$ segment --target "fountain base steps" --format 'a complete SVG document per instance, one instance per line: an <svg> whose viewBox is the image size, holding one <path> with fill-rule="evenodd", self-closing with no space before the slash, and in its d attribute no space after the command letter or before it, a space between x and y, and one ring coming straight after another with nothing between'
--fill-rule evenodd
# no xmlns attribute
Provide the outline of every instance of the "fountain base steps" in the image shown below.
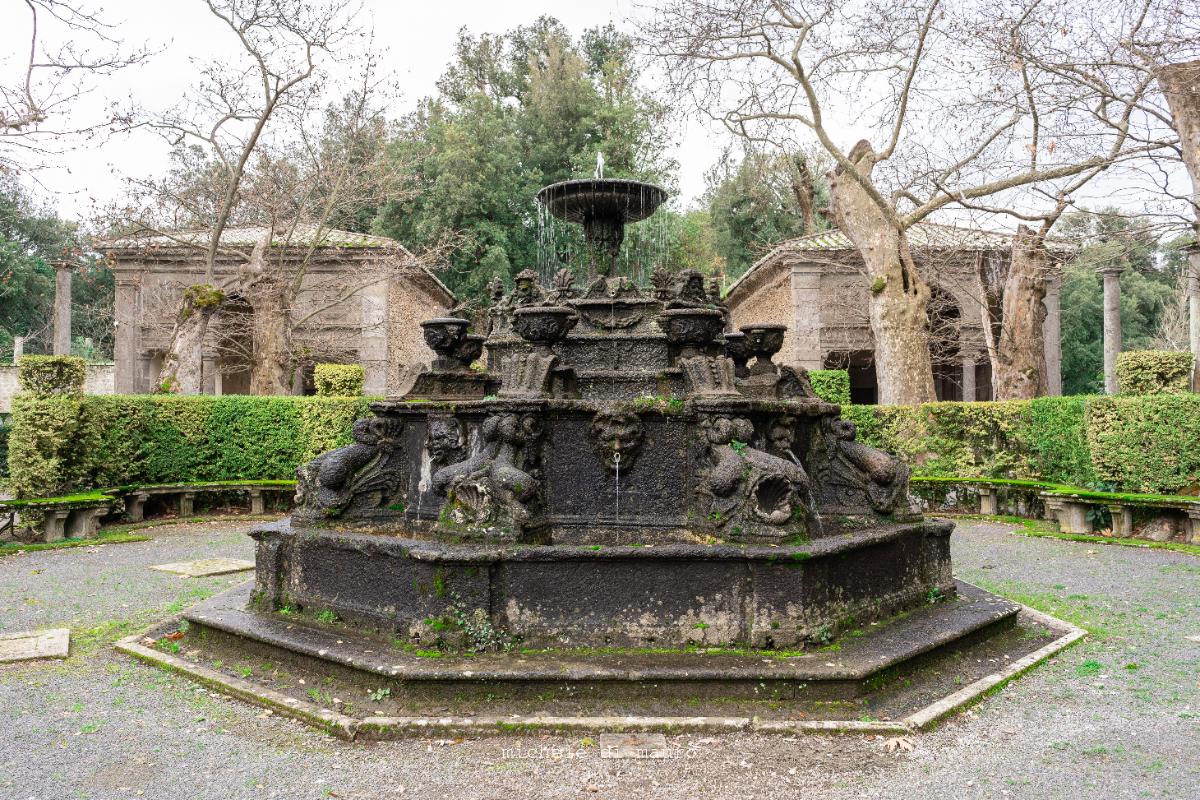
<svg viewBox="0 0 1200 800"><path fill-rule="evenodd" d="M301 683L319 689L321 676L331 676L343 684L390 689L389 694L435 701L494 695L532 700L549 692L581 698L636 700L643 697L844 700L864 696L885 677L917 666L923 658L950 646L961 646L999 634L1014 623L1021 606L961 582L955 597L928 605L843 638L837 645L800 654L755 650L692 649L676 651L628 648L524 649L472 654L398 647L388 641L335 624L324 625L303 617L248 610L252 584L248 583L195 606L183 615L188 622L186 640L208 651L249 664L269 663L312 678Z"/></svg>
<svg viewBox="0 0 1200 800"><path fill-rule="evenodd" d="M669 733L749 732L795 734L846 733L894 735L919 731L971 704L1086 636L1082 629L959 582L956 599L940 601L854 635L838 645L799 655L764 652L511 651L470 656L405 652L380 639L294 617L245 610L250 584L220 595L143 633L119 641L118 651L346 739L371 740L411 736L654 731Z"/></svg>

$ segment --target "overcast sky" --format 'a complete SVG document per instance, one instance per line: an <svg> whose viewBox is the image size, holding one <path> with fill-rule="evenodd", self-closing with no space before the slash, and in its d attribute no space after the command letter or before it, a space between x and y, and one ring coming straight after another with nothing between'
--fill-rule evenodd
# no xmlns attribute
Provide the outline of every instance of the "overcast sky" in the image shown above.
<svg viewBox="0 0 1200 800"><path fill-rule="evenodd" d="M378 41L388 48L386 67L394 73L405 95L395 116L399 116L419 99L434 92L434 84L449 60L457 32L464 25L474 32L501 32L548 14L560 19L575 36L590 27L611 23L628 30L635 8L629 0L448 0L416 2L405 0L362 0L363 12ZM79 116L103 107L106 99L129 97L150 111L171 107L197 78L192 59L205 60L235 52L230 35L199 0L106 0L102 5L107 20L120 23L118 34L129 43L143 42L163 51L147 63L102 80L97 91L79 103ZM80 148L68 155L58 169L40 172L39 180L50 191L47 199L68 215L85 215L95 201L108 202L122 193L122 175L149 175L164 171L167 165L168 147L158 136L145 131L116 138L98 146ZM692 122L680 130L676 155L680 165L681 200L685 203L703 191L703 173L719 156L724 139L703 125ZM21 66L28 40L27 14L16 0L0 0L4 11L0 28L0 50L5 84Z"/></svg>
<svg viewBox="0 0 1200 800"><path fill-rule="evenodd" d="M372 27L377 41L389 50L384 66L400 83L404 96L394 116L399 117L421 98L434 92L434 83L447 66L458 30L465 25L474 33L503 32L548 13L563 22L573 34L608 22L630 31L642 0L361 0L364 27ZM103 108L115 99L128 98L153 113L174 106L197 79L197 64L237 55L240 50L227 29L197 0L82 0L91 8L102 1L105 19L120 24L115 35L132 44L144 43L160 52L145 63L102 80L94 93L77 104L77 114L85 120L101 117ZM153 133L142 131L113 139L100 146L82 147L63 157L57 169L38 172L47 200L68 216L86 218L94 204L109 202L121 196L124 176L146 177L163 173L169 164L167 143ZM703 191L703 173L715 162L728 140L725 135L696 120L681 121L675 156L679 163L680 206L686 206ZM22 70L29 39L28 14L21 0L0 0L0 81L10 86ZM1116 204L1134 212L1144 210L1148 196L1137 177L1112 171L1088 187L1079 197L1081 204L1093 207ZM849 143L868 133L853 113L830 123L837 140ZM1012 228L1013 220L1005 217L972 220L989 228ZM939 218L962 216L946 211ZM53 42L53 28L46 35Z"/></svg>

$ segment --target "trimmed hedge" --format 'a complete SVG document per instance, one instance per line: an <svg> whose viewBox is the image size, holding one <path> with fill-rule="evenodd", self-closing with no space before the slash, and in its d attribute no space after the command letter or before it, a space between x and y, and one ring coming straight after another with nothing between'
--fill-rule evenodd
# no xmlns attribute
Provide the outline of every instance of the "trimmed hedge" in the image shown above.
<svg viewBox="0 0 1200 800"><path fill-rule="evenodd" d="M1154 350L1125 351L1118 355L1115 369L1120 393L1130 395L1161 394L1182 394L1190 391L1194 356L1189 352Z"/></svg>
<svg viewBox="0 0 1200 800"><path fill-rule="evenodd" d="M362 395L365 381L365 370L361 365L353 364L317 363L314 368L314 382L317 395L325 397L353 397Z"/></svg>
<svg viewBox="0 0 1200 800"><path fill-rule="evenodd" d="M18 360L18 385L22 391L41 396L64 394L77 394L82 392L86 378L86 362L82 358L70 356L25 355Z"/></svg>
<svg viewBox="0 0 1200 800"><path fill-rule="evenodd" d="M912 466L914 475L1007 478L1033 480L1084 487L1101 486L1132 492L1178 493L1200 488L1200 451L1191 445L1200 439L1200 394L1179 395L1042 397L1034 400L978 403L937 403L916 407L851 406L842 413L857 424L861 441L899 454Z"/></svg>
<svg viewBox="0 0 1200 800"><path fill-rule="evenodd" d="M1200 440L1200 395L1194 394L1101 397L1093 399L1089 406L1088 442L1096 473L1101 481L1127 491L1173 493L1200 485L1200 450L1195 446Z"/></svg>
<svg viewBox="0 0 1200 800"><path fill-rule="evenodd" d="M1019 401L975 403L944 402L914 407L851 406L842 413L856 423L861 441L901 455L912 467L915 475L930 476L997 477L1046 481L1076 485L1089 485L1097 480L1091 461L1086 430L1086 397L1064 397Z"/></svg>
<svg viewBox="0 0 1200 800"><path fill-rule="evenodd" d="M325 451L348 443L352 421L368 414L369 397L133 396L32 395L21 393L14 398L8 458L11 488L18 498L41 497L110 486L201 481L291 479L297 466ZM1190 394L1102 397L1049 397L1032 400L982 403L936 403L918 407L843 406L843 415L857 423L860 441L900 454L919 476L993 477L1138 492L1187 493L1200 486L1200 449L1191 446L1200 439L1200 395Z"/></svg>
<svg viewBox="0 0 1200 800"><path fill-rule="evenodd" d="M848 370L809 370L809 377L814 391L818 397L827 402L843 405L850 405L850 383Z"/></svg>
<svg viewBox="0 0 1200 800"><path fill-rule="evenodd" d="M206 481L292 479L297 466L327 450L348 444L352 421L366 415L371 398L133 395L36 397L20 394L14 397L9 451L10 487L17 498L54 496L76 490L122 485Z"/></svg>

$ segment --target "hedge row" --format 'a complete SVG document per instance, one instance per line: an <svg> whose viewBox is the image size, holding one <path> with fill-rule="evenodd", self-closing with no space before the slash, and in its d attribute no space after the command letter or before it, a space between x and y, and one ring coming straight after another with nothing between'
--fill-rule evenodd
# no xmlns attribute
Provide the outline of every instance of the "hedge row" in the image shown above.
<svg viewBox="0 0 1200 800"><path fill-rule="evenodd" d="M10 486L17 497L33 497L126 484L293 478L296 466L324 451L348 443L351 421L367 414L370 397L225 397L56 395L42 398L21 394L14 398L9 445ZM1035 400L982 403L936 403L918 407L843 406L843 414L856 423L862 441L899 454L911 464L915 475L1024 479L1133 492L1186 493L1200 486L1200 436L1200 394L1040 398Z"/></svg>
<svg viewBox="0 0 1200 800"><path fill-rule="evenodd" d="M1200 452L1191 444L1200 440L1200 394L1175 395L1046 397L1033 400L979 403L935 403L917 407L852 406L842 412L856 423L861 441L897 453L910 463L916 476L997 477L1034 480L1135 492L1181 493L1200 488Z"/></svg>
<svg viewBox="0 0 1200 800"><path fill-rule="evenodd" d="M850 404L850 386L849 373L845 370L830 369L832 370L810 370L809 375L811 384L816 395L827 402L845 405Z"/></svg>
<svg viewBox="0 0 1200 800"><path fill-rule="evenodd" d="M17 498L47 496L77 490L133 484L233 480L292 479L296 466L327 450L348 443L352 420L367 415L370 398L133 395L36 397L18 393L13 402L8 462L10 487Z"/></svg>

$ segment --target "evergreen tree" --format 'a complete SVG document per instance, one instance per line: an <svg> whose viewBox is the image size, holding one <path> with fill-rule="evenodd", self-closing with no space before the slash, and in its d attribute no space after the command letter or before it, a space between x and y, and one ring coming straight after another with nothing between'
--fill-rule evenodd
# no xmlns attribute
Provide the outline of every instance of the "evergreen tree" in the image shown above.
<svg viewBox="0 0 1200 800"><path fill-rule="evenodd" d="M508 278L523 269L538 266L538 236L534 196L540 188L556 181L591 176L598 152L604 153L607 177L627 177L664 182L674 167L664 153L669 142L664 109L637 88L632 40L609 26L586 31L576 42L556 19L544 17L501 35L460 33L453 59L439 82L437 95L426 99L402 122L400 134L390 143L390 155L412 175L420 190L413 197L385 204L374 221L375 230L415 248L433 247L451 237L462 237L444 279L463 301L482 301L487 283L496 273Z"/></svg>
<svg viewBox="0 0 1200 800"><path fill-rule="evenodd" d="M1103 295L1102 278L1095 270L1109 264L1121 264L1126 268L1121 277L1122 350L1149 349L1155 347L1161 318L1173 300L1178 281L1179 259L1172 259L1150 232L1148 222L1123 215L1116 209L1104 209L1094 213L1078 213L1063 218L1057 235L1080 239L1081 251L1064 269L1061 303L1062 309L1062 374L1064 395L1103 392Z"/></svg>

